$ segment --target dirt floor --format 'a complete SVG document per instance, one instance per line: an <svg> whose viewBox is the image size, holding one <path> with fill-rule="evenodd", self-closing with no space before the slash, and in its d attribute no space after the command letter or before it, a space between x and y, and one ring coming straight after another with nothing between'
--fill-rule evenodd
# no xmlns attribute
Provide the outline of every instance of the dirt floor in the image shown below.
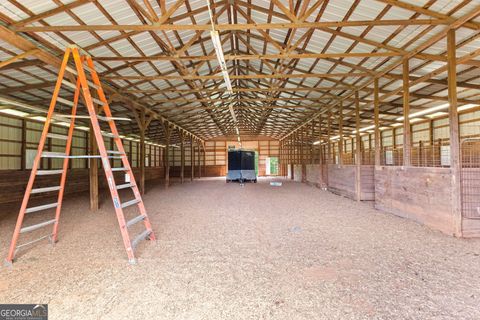
<svg viewBox="0 0 480 320"><path fill-rule="evenodd" d="M43 241L20 251L13 268L0 267L0 303L48 303L51 319L480 319L480 240L454 239L407 220L375 210L367 203L358 203L303 184L284 181L283 187L271 187L265 179L256 184L225 184L223 179L207 179L181 185L175 184L166 191L161 185L150 186L144 200L158 238L157 243L145 242L139 248L137 266L128 265L110 200L105 196L101 210L95 213L88 211L88 195L83 194L65 201L58 242L54 248ZM13 207L0 212L0 256L5 256L18 208Z"/></svg>

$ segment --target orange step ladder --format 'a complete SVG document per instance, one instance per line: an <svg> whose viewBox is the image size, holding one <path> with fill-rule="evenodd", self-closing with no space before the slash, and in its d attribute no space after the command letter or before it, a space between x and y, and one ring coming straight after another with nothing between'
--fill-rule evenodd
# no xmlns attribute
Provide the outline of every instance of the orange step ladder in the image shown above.
<svg viewBox="0 0 480 320"><path fill-rule="evenodd" d="M131 168L114 121L122 119L113 117L91 57L87 54L81 54L77 47L73 46L66 49L60 69L44 126L21 207L19 213L5 264L11 266L17 249L43 239L50 239L53 245L58 239L58 228L68 168L69 160L81 158L100 158L104 169L127 255L130 263L136 263L134 251L139 242L147 239L156 240ZM86 118L90 119L100 155L70 155L76 118ZM32 207L28 207L30 195L58 191L58 197L56 202ZM31 213L56 208L54 218L31 225L23 226L24 220ZM36 240L17 246L20 235L47 227L53 225L53 232ZM57 117L70 118L70 124L67 136L48 132L53 118L57 120ZM59 185L50 187L34 188L36 176L60 175ZM64 153L43 151L47 139L64 140L66 144ZM43 158L58 158L63 159L62 169L44 170L39 169ZM73 102L58 97L62 84L75 90ZM71 115L55 115L54 112L57 102L71 105ZM124 214L123 209L137 204L140 214L127 221ZM116 185L113 171L127 173L131 180L124 184ZM134 199L121 203L118 190L128 188L133 191ZM129 232L129 228L139 223L143 222L145 230L131 240ZM81 95L88 110L88 116L76 115L79 99ZM115 143L117 150L106 150L103 136L112 137ZM109 159L121 159L122 167L112 168ZM110 133L101 130L99 120L105 121L110 129ZM73 75L72 79L76 79L76 84L64 79L66 71ZM99 99L92 98L90 88L96 90ZM95 105L104 112L105 116L101 116L97 113ZM73 58L75 69L69 67L68 63ZM86 71L90 73L90 80L88 80Z"/></svg>

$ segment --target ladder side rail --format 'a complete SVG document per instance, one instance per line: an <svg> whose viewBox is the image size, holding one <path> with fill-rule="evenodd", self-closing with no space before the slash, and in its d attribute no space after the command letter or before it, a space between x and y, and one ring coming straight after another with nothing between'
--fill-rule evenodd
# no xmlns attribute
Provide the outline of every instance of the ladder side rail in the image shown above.
<svg viewBox="0 0 480 320"><path fill-rule="evenodd" d="M60 68L57 80L50 104L46 119L39 143L32 167L30 176L22 202L19 214L14 231L6 261L10 265L12 262L15 254L15 250L18 239L28 203L35 179L36 174L40 163L42 154L53 114L61 87L65 72L71 52L71 50L67 48Z"/></svg>
<svg viewBox="0 0 480 320"><path fill-rule="evenodd" d="M52 236L52 243L55 243L57 241L58 233L58 228L61 211L62 206L65 187L67 174L68 169L69 157L71 150L72 143L74 130L75 121L75 117L77 109L80 93L80 82L77 78L77 83L74 98L69 129L68 131L67 142L65 149L65 156L63 163L63 169L60 182L60 189L59 191L55 219Z"/></svg>
<svg viewBox="0 0 480 320"><path fill-rule="evenodd" d="M128 171L130 175L130 183L134 182L132 189L134 193L136 199L140 200L138 203L140 214L145 216L144 223L146 229L151 231L150 236L150 240L154 240L156 239L144 205L143 200L140 193L132 170L122 143L120 138L116 138L118 139L114 139L116 143L117 149L119 151L124 155L121 160L123 165ZM103 109L107 117L113 117L107 100L102 87L91 57L87 57L87 62L88 66L92 72L92 79L94 83L97 87L98 95L100 99L104 104ZM108 121L112 134L118 137L119 134L114 121Z"/></svg>
<svg viewBox="0 0 480 320"><path fill-rule="evenodd" d="M126 226L125 218L121 206L120 199L116 188L115 181L107 155L105 145L92 99L86 77L83 64L78 49L73 47L72 51L79 79L81 83L82 90L90 117L99 152L101 156L103 168L105 173L112 198L113 203L125 247L130 262L131 261L135 261L133 250L131 246L130 238Z"/></svg>

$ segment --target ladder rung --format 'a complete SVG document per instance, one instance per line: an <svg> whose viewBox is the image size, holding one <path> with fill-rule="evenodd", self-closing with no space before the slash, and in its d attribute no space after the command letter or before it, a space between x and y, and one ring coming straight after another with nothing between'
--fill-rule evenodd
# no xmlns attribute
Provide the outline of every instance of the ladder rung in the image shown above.
<svg viewBox="0 0 480 320"><path fill-rule="evenodd" d="M41 193L56 191L60 190L61 187L59 186L53 186L55 187L50 187L38 188L32 189L31 192L32 194Z"/></svg>
<svg viewBox="0 0 480 320"><path fill-rule="evenodd" d="M45 210L52 208L54 208L58 206L58 203L56 202L54 203L48 204L34 207L28 208L27 208L25 212L28 213L30 213Z"/></svg>
<svg viewBox="0 0 480 320"><path fill-rule="evenodd" d="M106 117L98 115L97 114L97 118L100 120L107 121L131 121L131 119L123 117Z"/></svg>
<svg viewBox="0 0 480 320"><path fill-rule="evenodd" d="M119 167L117 168L111 168L112 171L127 171L129 170L124 167Z"/></svg>
<svg viewBox="0 0 480 320"><path fill-rule="evenodd" d="M36 174L39 175L49 175L62 174L63 172L63 170L59 169L61 170L38 170Z"/></svg>
<svg viewBox="0 0 480 320"><path fill-rule="evenodd" d="M126 183L126 184L117 185L116 188L117 190L124 189L131 187L135 186L134 185L130 183Z"/></svg>
<svg viewBox="0 0 480 320"><path fill-rule="evenodd" d="M43 152L42 153L42 157L49 158L65 158L67 157L65 153L55 152L51 152L45 151Z"/></svg>
<svg viewBox="0 0 480 320"><path fill-rule="evenodd" d="M136 199L132 199L134 200L131 200L121 204L121 207L124 208L125 208L140 202L140 200Z"/></svg>
<svg viewBox="0 0 480 320"><path fill-rule="evenodd" d="M51 133L49 133L48 132L47 137L55 139L64 140L68 140L68 136L59 134Z"/></svg>
<svg viewBox="0 0 480 320"><path fill-rule="evenodd" d="M113 138L121 138L117 135L115 135L111 133L106 133L102 132L102 136Z"/></svg>
<svg viewBox="0 0 480 320"><path fill-rule="evenodd" d="M133 218L126 223L127 228L139 222L144 220L147 217L144 215L140 215L138 216L137 216Z"/></svg>
<svg viewBox="0 0 480 320"><path fill-rule="evenodd" d="M17 250L22 247L35 243L47 238L51 238L52 234L48 234L39 238L28 242L17 246L16 248Z"/></svg>
<svg viewBox="0 0 480 320"><path fill-rule="evenodd" d="M75 75L77 75L77 71L76 70L72 68L67 66L66 69L69 72ZM88 85L93 88L98 89L98 86L96 85L92 82L88 80L87 81ZM89 74L85 73L86 76Z"/></svg>
<svg viewBox="0 0 480 320"><path fill-rule="evenodd" d="M114 154L118 154L125 155L125 153L120 151L114 150L106 150L107 153Z"/></svg>
<svg viewBox="0 0 480 320"><path fill-rule="evenodd" d="M22 228L21 230L20 228L20 233L23 233L33 231L46 226L52 224L56 222L56 219L52 219L52 220L45 221L37 224Z"/></svg>
<svg viewBox="0 0 480 320"><path fill-rule="evenodd" d="M146 239L151 233L151 231L150 230L146 230L140 234L134 238L134 239L131 243L131 245L133 249L137 246L139 242Z"/></svg>

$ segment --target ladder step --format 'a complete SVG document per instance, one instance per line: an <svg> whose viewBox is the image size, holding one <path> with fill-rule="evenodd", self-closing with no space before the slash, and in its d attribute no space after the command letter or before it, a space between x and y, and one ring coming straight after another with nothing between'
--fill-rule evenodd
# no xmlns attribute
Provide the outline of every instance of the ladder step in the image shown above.
<svg viewBox="0 0 480 320"><path fill-rule="evenodd" d="M23 233L33 231L46 226L49 225L50 225L56 222L56 219L52 219L52 220L45 221L37 224L25 227L20 230L20 233Z"/></svg>
<svg viewBox="0 0 480 320"><path fill-rule="evenodd" d="M113 138L121 138L117 135L115 135L111 133L108 133L102 132L102 136Z"/></svg>
<svg viewBox="0 0 480 320"><path fill-rule="evenodd" d="M114 150L106 150L106 152L112 154L116 154L125 155L125 153L120 151Z"/></svg>
<svg viewBox="0 0 480 320"><path fill-rule="evenodd" d="M117 190L129 188L134 186L134 185L130 183L126 183L126 184L117 185L116 188Z"/></svg>
<svg viewBox="0 0 480 320"><path fill-rule="evenodd" d="M49 138L63 140L68 140L68 136L59 134L52 133L48 133L47 136Z"/></svg>
<svg viewBox="0 0 480 320"><path fill-rule="evenodd" d="M61 170L38 170L36 174L39 175L49 175L62 174L63 172L63 170L59 169Z"/></svg>
<svg viewBox="0 0 480 320"><path fill-rule="evenodd" d="M17 250L21 248L22 247L27 246L34 243L38 242L44 239L51 238L52 234L48 234L39 238L23 244L17 246L16 248Z"/></svg>
<svg viewBox="0 0 480 320"><path fill-rule="evenodd" d="M137 246L140 241L144 240L150 235L152 231L150 230L146 230L140 234L134 238L134 239L131 243L131 245L133 249Z"/></svg>
<svg viewBox="0 0 480 320"><path fill-rule="evenodd" d="M63 158L67 157L65 153L56 152L52 152L44 151L41 156L45 158Z"/></svg>
<svg viewBox="0 0 480 320"><path fill-rule="evenodd" d="M133 218L126 223L126 226L127 228L139 222L144 220L147 217L144 215L140 215Z"/></svg>
<svg viewBox="0 0 480 320"><path fill-rule="evenodd" d="M131 119L124 117L106 117L98 115L97 114L97 118L100 120L107 121L131 121Z"/></svg>
<svg viewBox="0 0 480 320"><path fill-rule="evenodd" d="M112 171L127 171L129 170L124 167L119 167L117 168L111 168Z"/></svg>
<svg viewBox="0 0 480 320"><path fill-rule="evenodd" d="M28 208L27 208L25 212L28 213L30 213L45 210L52 208L54 208L58 206L58 203L56 202L54 203L48 204L34 207Z"/></svg>
<svg viewBox="0 0 480 320"><path fill-rule="evenodd" d="M55 187L50 187L38 188L32 189L31 192L33 194L49 192L61 190L59 189L62 187L58 186L53 186Z"/></svg>
<svg viewBox="0 0 480 320"><path fill-rule="evenodd" d="M124 208L128 207L135 204L139 203L141 201L138 199L135 199L131 200L121 204L121 207Z"/></svg>

